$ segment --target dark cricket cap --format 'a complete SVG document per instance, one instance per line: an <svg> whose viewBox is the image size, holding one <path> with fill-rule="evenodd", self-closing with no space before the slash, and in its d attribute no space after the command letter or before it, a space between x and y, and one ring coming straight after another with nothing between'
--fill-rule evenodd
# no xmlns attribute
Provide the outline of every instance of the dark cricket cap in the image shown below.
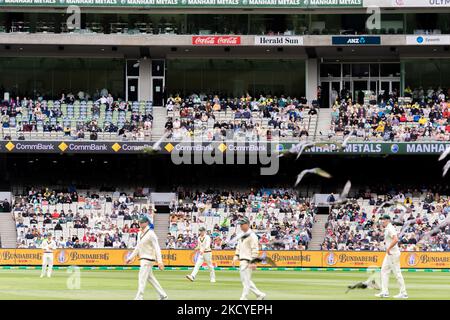
<svg viewBox="0 0 450 320"><path fill-rule="evenodd" d="M383 220L391 220L391 219L390 215L386 214L382 215L380 219Z"/></svg>
<svg viewBox="0 0 450 320"><path fill-rule="evenodd" d="M250 222L248 218L244 216L245 217L243 217L238 220L238 224L241 225L245 224L249 224Z"/></svg>
<svg viewBox="0 0 450 320"><path fill-rule="evenodd" d="M150 221L148 217L149 216L143 215L142 214L139 218L139 222L142 223L149 223Z"/></svg>

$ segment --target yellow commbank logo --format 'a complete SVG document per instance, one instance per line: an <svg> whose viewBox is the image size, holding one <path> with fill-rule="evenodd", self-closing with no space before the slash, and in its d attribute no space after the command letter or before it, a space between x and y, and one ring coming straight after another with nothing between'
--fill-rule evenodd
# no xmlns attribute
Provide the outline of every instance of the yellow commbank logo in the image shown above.
<svg viewBox="0 0 450 320"><path fill-rule="evenodd" d="M8 151L12 151L14 148L15 146L10 140L5 146Z"/></svg>
<svg viewBox="0 0 450 320"><path fill-rule="evenodd" d="M121 148L120 144L116 143L112 145L112 149L116 152L118 152Z"/></svg>
<svg viewBox="0 0 450 320"><path fill-rule="evenodd" d="M68 146L65 142L61 142L58 146L59 149L64 152L68 147Z"/></svg>
<svg viewBox="0 0 450 320"><path fill-rule="evenodd" d="M221 143L218 147L218 149L223 153L226 149L227 151L227 145L223 143Z"/></svg>
<svg viewBox="0 0 450 320"><path fill-rule="evenodd" d="M166 150L170 153L174 148L174 146L170 143L169 143L164 147L165 149Z"/></svg>

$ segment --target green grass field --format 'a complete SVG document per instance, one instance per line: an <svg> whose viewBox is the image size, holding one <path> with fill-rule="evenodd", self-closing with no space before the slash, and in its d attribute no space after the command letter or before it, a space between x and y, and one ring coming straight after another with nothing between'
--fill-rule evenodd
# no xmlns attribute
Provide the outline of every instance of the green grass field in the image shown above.
<svg viewBox="0 0 450 320"><path fill-rule="evenodd" d="M138 270L80 270L80 289L68 289L67 284L70 275L65 269L55 270L52 278L39 278L40 270L0 270L0 299L133 299L136 292ZM367 280L369 274L362 271L265 271L259 270L254 273L253 280L260 289L267 293L267 299L292 299L296 300L317 299L376 299L373 295L379 291L369 289L363 290L354 290L345 295L346 286L355 282ZM193 284L183 277L190 271L178 270L166 270L164 271L155 271L155 275L169 295L169 299L183 300L228 299L235 300L239 299L242 289L238 271L220 270L216 272L217 283L209 283L209 271L201 271ZM450 272L404 272L405 279L410 299L450 299ZM156 294L149 284L144 299L156 299ZM395 279L391 276L391 296L398 293Z"/></svg>

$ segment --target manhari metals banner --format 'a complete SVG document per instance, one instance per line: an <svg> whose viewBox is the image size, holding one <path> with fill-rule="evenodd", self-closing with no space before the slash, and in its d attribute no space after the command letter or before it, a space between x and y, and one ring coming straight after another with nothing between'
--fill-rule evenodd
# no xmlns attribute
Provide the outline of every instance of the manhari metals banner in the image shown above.
<svg viewBox="0 0 450 320"><path fill-rule="evenodd" d="M363 0L0 0L0 6L45 6L49 7L62 6L66 7L72 5L83 7L139 7L168 8L172 7L179 8L203 8L207 7L216 8L294 8L349 7L363 7Z"/></svg>
<svg viewBox="0 0 450 320"><path fill-rule="evenodd" d="M385 254L384 252L377 252L361 251L357 252L345 251L264 251L275 263L277 267L302 267L339 268L362 268L381 267ZM54 258L55 265L62 266L126 266L126 259L132 250L120 249L59 249L54 252ZM422 268L445 269L450 268L450 252L401 252L401 268ZM42 249L0 249L0 265L42 265ZM167 266L193 266L198 256L194 250L172 250L162 249L163 262ZM234 254L234 250L213 250L213 261L215 266L224 267L231 267ZM137 266L139 261L135 258L130 265ZM264 264L259 264L260 267L268 267Z"/></svg>
<svg viewBox="0 0 450 320"><path fill-rule="evenodd" d="M76 154L80 153L103 154L153 154L151 148L154 142L120 141L79 141L75 140L59 141L38 141L17 140L13 141L4 141L0 143L0 153L63 153ZM360 154L369 155L397 155L420 154L441 154L450 144L450 143L440 142L419 142L411 143L401 142L397 143L387 142L354 142L350 143L343 149L339 143L326 142L318 143L309 149L304 151L305 154L323 154L342 155L349 154L356 155ZM255 142L237 143L230 141L222 142L185 143L173 142L168 142L162 143L161 150L156 153L165 154L177 153L181 155L186 152L194 154L201 153L221 153L225 154L230 153L243 153L248 154L265 153L269 155L273 152L286 152L296 143L261 142Z"/></svg>

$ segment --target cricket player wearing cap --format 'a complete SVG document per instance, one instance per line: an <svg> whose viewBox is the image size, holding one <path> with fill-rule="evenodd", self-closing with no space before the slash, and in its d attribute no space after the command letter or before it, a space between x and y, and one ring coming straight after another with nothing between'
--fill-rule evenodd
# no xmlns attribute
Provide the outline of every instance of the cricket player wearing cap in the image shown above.
<svg viewBox="0 0 450 320"><path fill-rule="evenodd" d="M46 239L43 240L41 247L43 251L43 255L42 268L40 277L43 278L46 274L49 279L51 276L53 267L53 263L54 259L53 252L57 247L56 243L52 238L52 234L48 232Z"/></svg>
<svg viewBox="0 0 450 320"><path fill-rule="evenodd" d="M259 248L258 239L255 233L250 229L249 225L250 223L248 217L243 217L238 222L243 233L239 237L233 262L233 266L239 261L240 276L243 286L243 290L240 300L247 300L247 297L250 291L254 293L258 300L264 300L267 295L259 290L251 279L252 271L256 268L256 264L251 262L259 257Z"/></svg>
<svg viewBox="0 0 450 320"><path fill-rule="evenodd" d="M138 291L135 300L143 300L145 288L148 281L157 291L160 300L166 300L168 297L153 274L152 268L155 263L156 262L160 270L164 270L164 265L163 265L161 252L157 237L153 230L150 229L149 224L150 222L148 216L142 215L139 219L140 230L138 234L138 240L135 248L127 259L127 263L130 263L137 256L139 256L140 264L138 287Z"/></svg>
<svg viewBox="0 0 450 320"><path fill-rule="evenodd" d="M386 249L386 255L383 261L381 272L381 292L375 295L381 298L385 298L389 297L389 277L391 270L396 278L400 288L400 293L393 298L406 299L408 298L403 277L401 272L400 263L400 250L398 246L398 241L399 241L396 229L391 222L391 219L389 215L386 214L381 217L382 225L384 228L384 238Z"/></svg>
<svg viewBox="0 0 450 320"><path fill-rule="evenodd" d="M198 254L196 263L194 268L191 274L186 276L187 279L193 282L201 266L205 261L210 271L210 283L216 283L215 277L215 273L214 266L212 262L211 240L210 236L206 234L206 228L202 226L199 229L199 234L197 246L195 249L198 250Z"/></svg>

